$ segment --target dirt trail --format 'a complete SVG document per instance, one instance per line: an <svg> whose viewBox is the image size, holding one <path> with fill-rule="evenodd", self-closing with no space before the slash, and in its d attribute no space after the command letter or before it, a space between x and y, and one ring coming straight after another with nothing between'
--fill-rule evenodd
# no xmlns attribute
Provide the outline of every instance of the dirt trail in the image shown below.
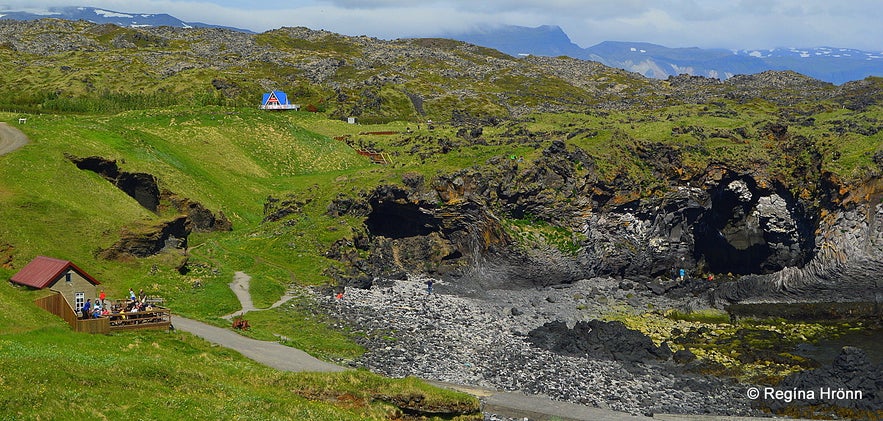
<svg viewBox="0 0 883 421"><path fill-rule="evenodd" d="M234 274L234 280L228 285L237 297L240 303L242 310L223 316L224 319L230 320L235 317L243 315L249 312L266 310L278 307L295 297L288 292L284 295L276 302L268 308L262 309L256 308L253 303L250 293L250 286L251 276L243 272L239 271Z"/></svg>
<svg viewBox="0 0 883 421"><path fill-rule="evenodd" d="M285 371L306 372L337 372L347 370L347 368L322 361L301 350L273 342L252 339L241 335L236 332L178 316L174 320L174 326L178 329L189 332L208 341L237 351L251 359L277 369ZM223 317L228 320L251 311L263 310L254 307L249 290L251 277L243 272L236 272L232 283L228 284L241 303L242 310ZM277 307L292 297L287 295L270 308Z"/></svg>
<svg viewBox="0 0 883 421"><path fill-rule="evenodd" d="M0 122L0 156L1 156L14 151L20 148L29 142L29 140L25 134L19 130L4 123Z"/></svg>

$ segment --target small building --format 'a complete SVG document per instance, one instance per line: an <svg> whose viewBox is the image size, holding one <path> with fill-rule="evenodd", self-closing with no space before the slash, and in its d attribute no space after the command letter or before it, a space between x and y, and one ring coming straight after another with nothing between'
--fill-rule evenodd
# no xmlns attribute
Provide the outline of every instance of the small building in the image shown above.
<svg viewBox="0 0 883 421"><path fill-rule="evenodd" d="M260 107L260 109L269 110L299 110L300 106L295 104L290 103L287 96L283 91L274 90L268 93L264 93Z"/></svg>
<svg viewBox="0 0 883 421"><path fill-rule="evenodd" d="M347 123L350 124L356 124L357 122L357 121L356 117L348 117L347 119Z"/></svg>
<svg viewBox="0 0 883 421"><path fill-rule="evenodd" d="M37 289L49 289L60 294L75 312L79 311L87 298L95 299L97 295L97 286L101 283L70 261L62 260L44 256L37 256L10 279L12 283L26 286Z"/></svg>

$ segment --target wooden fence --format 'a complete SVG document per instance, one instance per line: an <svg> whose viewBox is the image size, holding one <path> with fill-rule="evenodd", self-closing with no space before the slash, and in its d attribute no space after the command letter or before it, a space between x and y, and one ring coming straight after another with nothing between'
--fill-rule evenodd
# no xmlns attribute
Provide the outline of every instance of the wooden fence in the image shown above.
<svg viewBox="0 0 883 421"><path fill-rule="evenodd" d="M68 303L60 293L55 294L35 300L35 304L39 307L62 318L66 322L77 332L92 333L110 333L110 327L108 318L84 319L80 319Z"/></svg>
<svg viewBox="0 0 883 421"><path fill-rule="evenodd" d="M393 163L391 157L388 153L382 152L378 152L366 150L358 150L357 148L357 153L363 156L365 156L372 160L373 163L385 165Z"/></svg>
<svg viewBox="0 0 883 421"><path fill-rule="evenodd" d="M171 310L162 308L139 312L114 314L107 317L84 319L78 318L75 312L61 294L56 293L49 296L35 300L35 304L39 307L62 318L66 322L77 332L105 334L115 331L137 329L167 329L171 324Z"/></svg>

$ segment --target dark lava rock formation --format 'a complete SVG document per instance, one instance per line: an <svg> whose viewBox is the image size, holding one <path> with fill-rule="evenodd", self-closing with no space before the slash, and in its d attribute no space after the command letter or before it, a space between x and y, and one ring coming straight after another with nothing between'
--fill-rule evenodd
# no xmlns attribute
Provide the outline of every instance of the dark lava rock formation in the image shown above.
<svg viewBox="0 0 883 421"><path fill-rule="evenodd" d="M842 196L835 199L828 208L821 211L815 232L811 258L804 266L790 266L766 276L751 275L743 277L736 282L723 285L714 292L713 297L717 302L735 302L758 303L774 301L789 302L828 302L835 301L866 302L878 307L883 303L883 280L878 275L883 269L883 184L883 180L877 179L841 192Z"/></svg>
<svg viewBox="0 0 883 421"><path fill-rule="evenodd" d="M883 413L883 366L871 364L863 350L852 347L844 347L831 366L797 373L787 376L775 389L784 392L793 392L793 398L761 399L760 404L777 413L796 413L802 416L812 416L805 411L836 409L838 413L846 415L852 419L878 419ZM796 391L811 392L799 395ZM847 393L860 392L861 395Z"/></svg>
<svg viewBox="0 0 883 421"><path fill-rule="evenodd" d="M834 176L808 167L806 177L816 174L820 179L795 186L757 170L748 171L716 164L697 174L677 176L667 169L679 161L676 151L657 148L638 151L659 164L660 177L676 177L666 189L645 196L636 194L641 189L626 178L599 180L592 159L582 150L554 140L534 162L495 157L486 164L425 180L420 175L404 175L401 186L385 185L356 197L339 197L329 205L328 214L365 216L364 230L353 238L340 241L326 255L347 263L348 272L335 274L345 283L406 273L419 273L459 280L460 292L556 285L598 276L623 277L643 282L670 277L674 269L686 268L688 278L704 278L709 274L739 281L730 283L708 283L707 302L720 306L740 302L775 301L860 301L883 302L883 286L876 276L883 268L883 182L872 180L865 185L844 187ZM528 218L568 231L575 249L568 252L553 244L525 246L507 230L507 221ZM765 129L768 136L789 140L786 126L771 125Z"/></svg>
<svg viewBox="0 0 883 421"><path fill-rule="evenodd" d="M221 212L214 214L202 204L177 195L167 190L160 191L156 177L146 173L133 173L122 171L115 161L96 156L81 158L66 154L66 158L75 164L79 169L91 171L100 175L138 202L144 208L156 213L171 210L183 215L169 220L150 225L142 225L124 230L119 241L110 247L97 253L103 258L116 259L127 257L145 257L154 255L165 249L186 249L188 237L191 231L205 232L216 231L231 231L232 222Z"/></svg>
<svg viewBox="0 0 883 421"><path fill-rule="evenodd" d="M158 187L156 177L146 173L133 173L121 171L115 161L96 156L81 158L70 155L65 156L80 169L97 173L134 199L143 207L153 212L157 212L160 201L160 191Z"/></svg>
<svg viewBox="0 0 883 421"><path fill-rule="evenodd" d="M186 216L181 216L170 220L152 225L139 226L124 230L119 241L110 247L98 253L100 257L107 259L119 259L127 257L146 257L157 254L164 249L176 249L185 250L187 246L187 239L192 230L190 219Z"/></svg>
<svg viewBox="0 0 883 421"><path fill-rule="evenodd" d="M639 363L655 360L669 360L673 354L667 344L656 346L649 337L637 331L629 329L621 322L616 321L608 322L596 320L591 320L586 322L577 322L573 328L568 328L564 322L558 321L549 322L529 332L528 339L534 345L553 352L565 355Z"/></svg>
<svg viewBox="0 0 883 421"><path fill-rule="evenodd" d="M212 212L200 203L184 197L181 197L165 189L162 193L163 201L168 203L175 211L186 215L192 225L193 231L200 232L227 231L232 231L232 223L221 210L216 214Z"/></svg>

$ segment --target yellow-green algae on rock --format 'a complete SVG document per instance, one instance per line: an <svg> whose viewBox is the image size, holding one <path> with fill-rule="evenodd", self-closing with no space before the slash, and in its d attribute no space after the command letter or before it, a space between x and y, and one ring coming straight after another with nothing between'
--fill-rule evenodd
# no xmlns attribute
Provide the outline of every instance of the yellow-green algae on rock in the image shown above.
<svg viewBox="0 0 883 421"><path fill-rule="evenodd" d="M833 324L793 322L780 319L743 319L732 322L724 311L710 309L684 313L678 310L652 311L640 313L623 309L618 309L607 314L605 319L622 321L630 329L639 331L648 336L658 345L664 342L674 351L689 350L696 358L695 368L702 373L729 376L747 383L776 384L789 374L816 367L817 363L810 359L793 354L798 343L812 343L824 338L831 338L856 327L849 323Z"/></svg>

